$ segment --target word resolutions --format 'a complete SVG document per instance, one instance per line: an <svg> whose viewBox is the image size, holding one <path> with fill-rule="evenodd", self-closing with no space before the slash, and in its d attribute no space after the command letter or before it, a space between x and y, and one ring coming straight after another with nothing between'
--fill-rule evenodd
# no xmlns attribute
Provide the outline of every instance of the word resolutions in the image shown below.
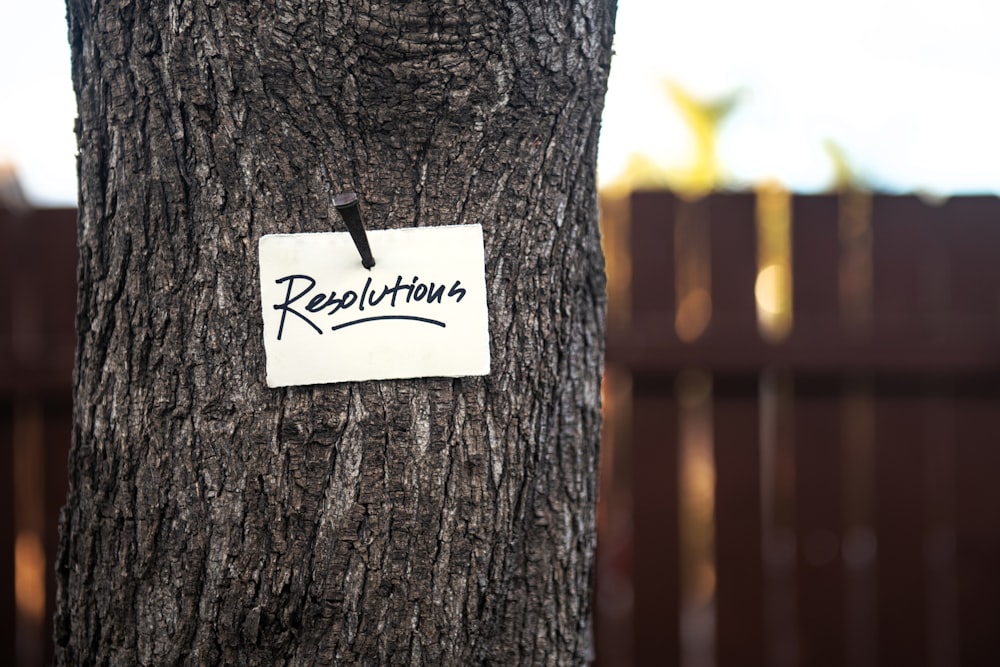
<svg viewBox="0 0 1000 667"><path fill-rule="evenodd" d="M259 242L261 292L267 385L273 387L367 380L424 377L454 377L489 374L490 362L482 228L479 224L368 231L368 237L376 265L366 271L349 233L280 234L263 236Z"/></svg>

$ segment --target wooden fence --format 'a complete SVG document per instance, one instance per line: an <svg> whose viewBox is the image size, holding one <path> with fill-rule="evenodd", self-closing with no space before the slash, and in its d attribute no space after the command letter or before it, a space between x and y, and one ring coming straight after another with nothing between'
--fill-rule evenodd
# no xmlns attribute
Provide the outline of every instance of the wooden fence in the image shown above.
<svg viewBox="0 0 1000 667"><path fill-rule="evenodd" d="M598 654L601 664L936 666L1000 664L1000 199L965 196L934 205L912 196L802 196L790 197L791 331L767 341L759 325L758 232L763 207L755 194L726 194L689 203L665 192L639 192L630 198L631 308L610 324L606 397L610 410L605 456L598 592ZM692 249L702 253L703 330L684 329L680 319ZM623 513L631 517L631 531L616 528ZM690 220L700 221L692 244ZM616 599L613 614L601 604Z"/></svg>
<svg viewBox="0 0 1000 667"><path fill-rule="evenodd" d="M65 499L67 460L71 429L71 382L75 332L76 276L76 211L71 209L38 210L16 214L0 209L0 449L2 478L0 482L0 664L26 667L51 663L51 619L55 590L53 562L57 543L58 514Z"/></svg>

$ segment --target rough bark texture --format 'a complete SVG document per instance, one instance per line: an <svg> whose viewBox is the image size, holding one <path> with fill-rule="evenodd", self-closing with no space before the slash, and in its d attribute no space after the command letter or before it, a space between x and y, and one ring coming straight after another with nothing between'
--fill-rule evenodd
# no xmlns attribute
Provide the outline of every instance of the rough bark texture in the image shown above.
<svg viewBox="0 0 1000 667"><path fill-rule="evenodd" d="M80 270L75 430L58 568L57 657L60 664L411 664L580 664L590 656L590 588L594 547L600 374L603 352L604 276L597 228L594 169L600 114L608 70L614 8L610 0L352 2L69 0L69 21L79 108ZM369 229L481 222L485 230L493 371L489 377L372 382L270 390L265 387L256 248L263 233L340 230L331 196L348 186L360 193Z"/></svg>

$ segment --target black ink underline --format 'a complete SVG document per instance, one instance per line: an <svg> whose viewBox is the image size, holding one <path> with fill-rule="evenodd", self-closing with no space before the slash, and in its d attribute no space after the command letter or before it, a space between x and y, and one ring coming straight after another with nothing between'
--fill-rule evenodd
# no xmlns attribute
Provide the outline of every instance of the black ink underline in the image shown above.
<svg viewBox="0 0 1000 667"><path fill-rule="evenodd" d="M363 323L380 320L405 320L416 321L439 326L443 328L447 325L441 321L416 316L394 315L386 315L384 316L378 316L363 318L347 322L331 327L331 332L336 330Z"/></svg>

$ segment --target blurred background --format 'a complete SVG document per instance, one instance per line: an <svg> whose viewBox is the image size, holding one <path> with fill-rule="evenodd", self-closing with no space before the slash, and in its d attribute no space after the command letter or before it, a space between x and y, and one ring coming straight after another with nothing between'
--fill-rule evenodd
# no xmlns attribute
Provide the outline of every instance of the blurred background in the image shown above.
<svg viewBox="0 0 1000 667"><path fill-rule="evenodd" d="M602 665L1000 665L1000 375L1000 87L1000 6L985 0L845 0L841 2L621 0L599 157L603 230L609 277L609 324L596 591L597 662ZM62 1L0 2L0 457L0 664L43 665L51 654L52 567L71 425L70 389L75 304L75 110Z"/></svg>

